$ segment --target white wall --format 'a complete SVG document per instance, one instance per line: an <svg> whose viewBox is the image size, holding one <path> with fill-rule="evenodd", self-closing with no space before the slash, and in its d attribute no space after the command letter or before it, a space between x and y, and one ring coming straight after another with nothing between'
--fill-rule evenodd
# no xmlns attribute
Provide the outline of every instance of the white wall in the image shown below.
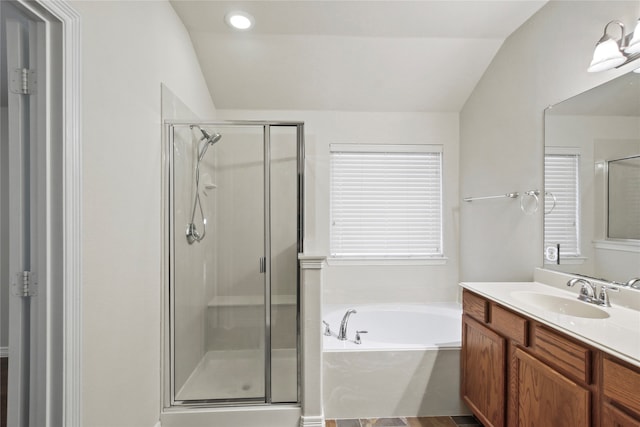
<svg viewBox="0 0 640 427"><path fill-rule="evenodd" d="M95 2L73 1L72 6L81 14L82 38L83 216L84 220L83 241L83 426L138 427L155 426L160 410L160 389L161 239L163 228L161 213L161 82L166 83L199 117L213 116L214 108L187 33L167 1L141 1Z"/></svg>
<svg viewBox="0 0 640 427"><path fill-rule="evenodd" d="M8 217L9 213L8 192L8 126L1 126L0 131L1 131L0 138L1 143L0 154L0 170L2 170L0 177L0 237L2 242L8 242L9 236L9 222ZM9 244L2 244L0 247L0 275L3 279L0 283L0 348L7 348L9 339L9 299L10 285L9 280L4 280L10 277L8 272ZM8 108L3 106L0 110L0 123L4 124L8 123Z"/></svg>
<svg viewBox="0 0 640 427"><path fill-rule="evenodd" d="M460 197L492 195L542 188L543 140L543 111L546 107L582 92L630 70L629 66L614 71L592 74L586 72L595 44L601 36L605 24L613 19L620 19L631 29L640 15L640 1L558 1L552 0L506 40L465 105L460 116ZM523 215L516 200L502 199L482 202L463 203L460 210L461 258L460 276L462 280L532 280L534 267L542 265L542 214Z"/></svg>
<svg viewBox="0 0 640 427"><path fill-rule="evenodd" d="M381 113L332 111L261 111L217 110L217 119L243 119L292 120L305 122L306 153L305 218L305 254L329 255L329 143L437 144L442 144L444 148L443 160L444 174L444 249L449 261L444 265L412 266L339 266L330 264L326 270L324 293L324 303L351 303L451 301L456 299L458 276L458 238L457 219L459 202L458 191L458 115L454 113Z"/></svg>

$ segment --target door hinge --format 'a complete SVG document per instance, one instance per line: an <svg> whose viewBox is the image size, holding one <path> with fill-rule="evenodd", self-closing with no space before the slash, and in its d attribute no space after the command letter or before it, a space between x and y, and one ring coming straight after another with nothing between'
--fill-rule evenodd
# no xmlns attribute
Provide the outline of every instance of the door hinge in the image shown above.
<svg viewBox="0 0 640 427"><path fill-rule="evenodd" d="M21 94L26 95L34 93L36 88L36 76L35 71L26 68L14 69L11 74L10 85L10 89L12 93L17 94Z"/></svg>
<svg viewBox="0 0 640 427"><path fill-rule="evenodd" d="M13 285L13 292L15 296L24 297L31 297L37 295L37 284L35 274L29 271L24 271L16 274L16 281Z"/></svg>

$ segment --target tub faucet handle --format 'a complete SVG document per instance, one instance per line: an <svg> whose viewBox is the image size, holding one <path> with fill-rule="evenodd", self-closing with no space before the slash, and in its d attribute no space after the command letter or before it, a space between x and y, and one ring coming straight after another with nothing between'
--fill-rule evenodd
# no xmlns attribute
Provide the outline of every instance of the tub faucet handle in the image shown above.
<svg viewBox="0 0 640 427"><path fill-rule="evenodd" d="M331 336L331 332L329 323L323 320L322 319L322 323L325 325L324 334L326 336Z"/></svg>
<svg viewBox="0 0 640 427"><path fill-rule="evenodd" d="M367 331L356 331L355 342L355 344L361 344L361 338L360 334L365 334L369 332Z"/></svg>

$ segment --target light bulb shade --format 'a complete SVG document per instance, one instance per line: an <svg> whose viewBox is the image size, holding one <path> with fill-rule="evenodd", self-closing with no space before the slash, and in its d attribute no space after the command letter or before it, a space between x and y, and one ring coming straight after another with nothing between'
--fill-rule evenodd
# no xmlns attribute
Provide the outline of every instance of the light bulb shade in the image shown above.
<svg viewBox="0 0 640 427"><path fill-rule="evenodd" d="M618 42L610 38L606 40L599 42L596 46L594 53L593 59L587 71L590 72L598 72L611 69L623 64L626 60L626 58L621 51Z"/></svg>
<svg viewBox="0 0 640 427"><path fill-rule="evenodd" d="M629 55L633 54L640 53L640 19L639 19L634 31L631 39L628 45L625 49L625 53Z"/></svg>

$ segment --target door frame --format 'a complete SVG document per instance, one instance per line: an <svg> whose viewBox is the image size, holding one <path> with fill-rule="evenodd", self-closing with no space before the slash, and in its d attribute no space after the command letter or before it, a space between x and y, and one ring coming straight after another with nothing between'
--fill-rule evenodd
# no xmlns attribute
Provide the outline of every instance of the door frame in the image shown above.
<svg viewBox="0 0 640 427"><path fill-rule="evenodd" d="M80 427L82 423L81 377L82 367L82 300L81 286L82 272L82 161L81 138L81 76L80 15L64 0L15 0L18 6L36 16L45 23L45 55L47 102L44 114L47 122L46 149L52 151L59 150L59 160L53 166L53 173L49 175L47 185L51 194L46 203L47 217L61 218L62 229L50 234L49 252L54 248L62 248L62 254L52 260L61 280L51 292L45 291L48 306L45 330L46 340L46 377L51 386L47 386L44 418L47 426L51 425L54 411L59 412L64 426ZM59 380L52 379L52 366L63 365ZM62 331L62 337L56 335L54 328ZM61 297L53 292L62 292ZM54 409L51 405L62 406Z"/></svg>
<svg viewBox="0 0 640 427"><path fill-rule="evenodd" d="M164 228L162 248L163 279L162 294L161 338L163 351L161 362L162 381L161 392L161 422L167 421L172 424L172 414L184 413L185 408L200 408L204 412L234 405L242 399L222 399L183 401L175 401L175 394L173 362L175 355L174 325L175 317L174 311L175 273L172 263L174 258L173 241L178 234L173 229L173 178L174 168L172 150L174 142L174 127L179 126L224 127L253 127L262 129L263 161L264 235L263 249L266 260L264 285L265 327L264 331L265 363L269 369L270 362L271 340L270 334L271 322L271 314L270 247L270 143L270 128L289 127L296 129L297 207L297 253L302 253L304 245L304 179L305 173L304 122L296 121L222 120L214 121L167 119L163 120L162 189L163 198L168 202L163 203L162 222ZM297 377L300 383L303 378L302 330L300 311L302 309L300 264L297 268L296 288L298 311L296 318L297 362ZM264 400L246 400L245 404L266 407L272 404L271 387L271 375L268 368L265 373L265 391ZM300 384L298 384L297 402L285 403L274 403L282 408L303 406L303 399Z"/></svg>

